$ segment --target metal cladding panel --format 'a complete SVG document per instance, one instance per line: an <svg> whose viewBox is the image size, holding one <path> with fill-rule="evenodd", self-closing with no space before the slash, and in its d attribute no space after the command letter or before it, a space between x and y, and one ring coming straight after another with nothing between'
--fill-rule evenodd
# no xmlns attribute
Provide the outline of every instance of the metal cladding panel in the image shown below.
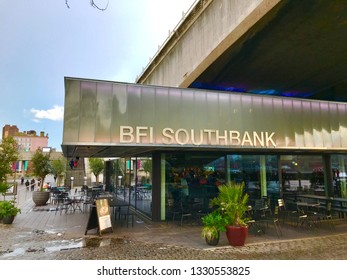
<svg viewBox="0 0 347 280"><path fill-rule="evenodd" d="M64 116L63 139L63 143L68 142L74 142L79 141L79 127L80 111L79 113L80 105L80 81L76 80L65 80L65 93Z"/></svg>
<svg viewBox="0 0 347 280"><path fill-rule="evenodd" d="M78 79L66 78L65 85L66 89L63 145L87 145L137 147L171 147L215 149L231 148L236 149L251 148L278 149L323 149L342 150L347 148L347 111L346 104L321 101L315 101L223 92L176 88L170 88Z"/></svg>

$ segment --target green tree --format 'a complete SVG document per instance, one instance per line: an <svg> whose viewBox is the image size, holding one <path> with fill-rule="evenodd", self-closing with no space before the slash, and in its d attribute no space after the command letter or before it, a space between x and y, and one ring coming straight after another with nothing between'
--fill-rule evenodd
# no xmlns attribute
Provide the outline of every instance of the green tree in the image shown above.
<svg viewBox="0 0 347 280"><path fill-rule="evenodd" d="M144 161L142 166L146 175L146 179L148 182L148 174L151 174L152 172L152 161L151 159L148 159L144 160Z"/></svg>
<svg viewBox="0 0 347 280"><path fill-rule="evenodd" d="M41 180L39 187L40 191L44 190L43 189L43 184L44 180L47 175L52 173L52 170L50 158L50 152L46 153L44 153L41 149L37 149L31 159L33 166L33 171L34 175L38 176Z"/></svg>
<svg viewBox="0 0 347 280"><path fill-rule="evenodd" d="M96 182L99 182L99 175L104 171L105 165L104 160L99 158L89 158L89 165L91 172L95 175L96 179Z"/></svg>
<svg viewBox="0 0 347 280"><path fill-rule="evenodd" d="M13 173L12 166L18 159L19 155L16 142L12 137L8 137L3 139L1 144L0 145L0 190L1 194L6 192L8 188L7 181L7 177L8 175Z"/></svg>
<svg viewBox="0 0 347 280"><path fill-rule="evenodd" d="M66 173L66 171L67 161L65 157L61 157L57 159L51 161L52 174L57 177L57 186L60 186L63 179Z"/></svg>

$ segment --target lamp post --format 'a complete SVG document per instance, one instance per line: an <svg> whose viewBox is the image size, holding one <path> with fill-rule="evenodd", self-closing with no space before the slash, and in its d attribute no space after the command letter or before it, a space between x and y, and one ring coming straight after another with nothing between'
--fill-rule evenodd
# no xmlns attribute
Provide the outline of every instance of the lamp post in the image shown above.
<svg viewBox="0 0 347 280"><path fill-rule="evenodd" d="M87 178L88 177L84 176L83 181L83 185L86 186L87 186Z"/></svg>
<svg viewBox="0 0 347 280"><path fill-rule="evenodd" d="M122 177L120 174L118 177L118 185L121 189L121 183ZM117 189L116 191L116 195L118 193ZM125 196L125 191L124 194ZM123 191L124 191L124 190L123 189Z"/></svg>
<svg viewBox="0 0 347 280"><path fill-rule="evenodd" d="M73 188L74 178L75 177L71 177L70 180L70 189L72 189Z"/></svg>

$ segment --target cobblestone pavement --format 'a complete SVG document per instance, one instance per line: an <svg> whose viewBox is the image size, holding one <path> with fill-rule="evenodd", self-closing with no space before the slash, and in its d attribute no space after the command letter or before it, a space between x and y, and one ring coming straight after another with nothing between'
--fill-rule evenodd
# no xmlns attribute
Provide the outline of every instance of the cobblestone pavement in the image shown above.
<svg viewBox="0 0 347 280"><path fill-rule="evenodd" d="M62 234L37 230L16 232L12 226L0 225L0 260L19 259L42 260L112 260L116 259L129 260L201 260L273 260L318 260L322 259L341 260L347 260L347 233L332 234L323 236L310 237L302 239L282 240L247 244L242 247L222 246L218 247L198 248L136 240L130 236L116 237L106 235L101 237L97 235L83 237L67 233Z"/></svg>
<svg viewBox="0 0 347 280"><path fill-rule="evenodd" d="M266 260L347 260L347 218L337 221L333 229L324 225L312 230L298 229L292 226L282 227L283 235L279 238L273 229L269 228L261 237L251 232L245 246L239 247L233 247L228 245L225 235L222 234L218 246L212 247L205 244L201 237L201 226L185 226L181 227L176 224L158 223L147 224L141 220L137 220L134 227L125 227L119 226L111 233L99 235L93 233L84 234L89 215L85 213L64 214L60 215L50 211L51 205L42 208L43 211L36 211L30 195L24 188L20 188L18 198L22 212L15 219L14 224L10 225L0 224L0 260L144 260Z"/></svg>

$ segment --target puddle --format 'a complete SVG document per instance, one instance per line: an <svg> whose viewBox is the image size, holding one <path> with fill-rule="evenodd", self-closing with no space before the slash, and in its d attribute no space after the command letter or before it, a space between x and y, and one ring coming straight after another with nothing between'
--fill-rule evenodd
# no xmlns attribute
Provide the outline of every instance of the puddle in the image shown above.
<svg viewBox="0 0 347 280"><path fill-rule="evenodd" d="M33 253L37 252L44 253L52 253L69 250L85 248L89 247L94 248L106 246L116 246L120 244L125 244L130 242L121 238L109 238L105 239L99 238L78 238L80 239L64 240L54 241L50 241L43 246L40 246L40 244L35 244L37 248L33 247L25 248L16 248L13 250L9 250L0 254L4 258L12 258L22 256L29 253Z"/></svg>
<svg viewBox="0 0 347 280"><path fill-rule="evenodd" d="M3 254L3 256L7 258L10 257L16 257L22 255L24 255L25 251L25 249L23 248L16 248L18 249L14 249L13 251L6 253Z"/></svg>
<svg viewBox="0 0 347 280"><path fill-rule="evenodd" d="M61 251L74 249L78 249L83 247L83 241L78 241L72 240L74 241L60 241L61 244L58 243L60 242L57 242L51 246L49 246L45 248L45 252L50 253L57 252Z"/></svg>

